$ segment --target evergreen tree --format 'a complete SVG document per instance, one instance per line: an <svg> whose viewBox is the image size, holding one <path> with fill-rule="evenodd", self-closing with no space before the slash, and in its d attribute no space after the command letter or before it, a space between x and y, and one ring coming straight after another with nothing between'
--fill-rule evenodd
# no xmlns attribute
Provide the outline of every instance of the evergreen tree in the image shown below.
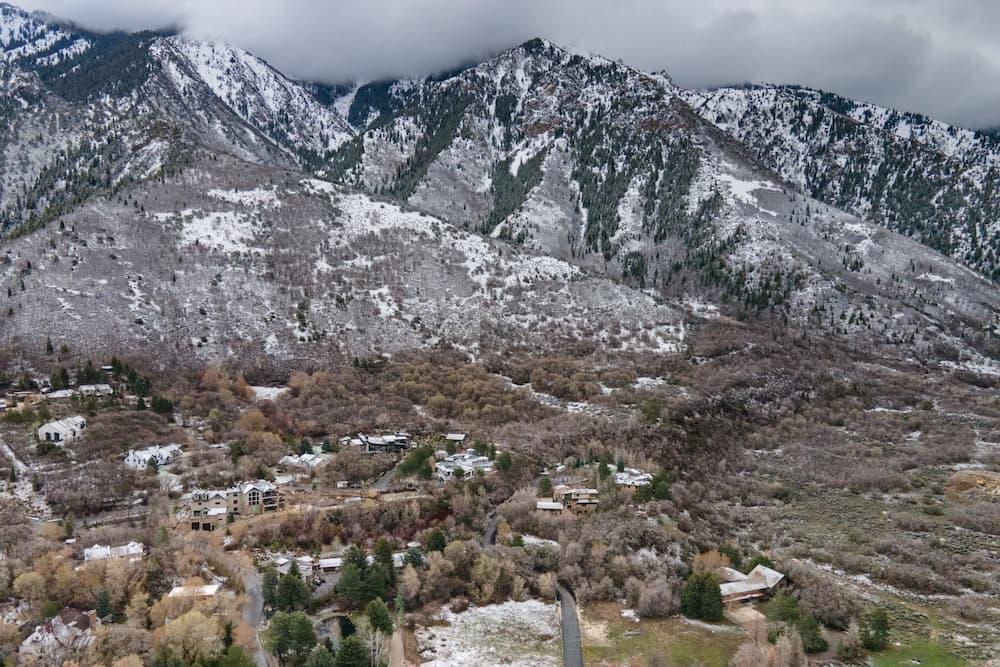
<svg viewBox="0 0 1000 667"><path fill-rule="evenodd" d="M446 537L443 531L439 527L432 530L428 536L427 541L427 547L428 551L443 551L446 545Z"/></svg>
<svg viewBox="0 0 1000 667"><path fill-rule="evenodd" d="M343 640L335 659L335 663L336 667L370 667L368 652L357 635L351 635Z"/></svg>
<svg viewBox="0 0 1000 667"><path fill-rule="evenodd" d="M719 584L713 575L706 573L689 575L681 595L681 613L688 617L712 622L721 621L723 614L723 608Z"/></svg>
<svg viewBox="0 0 1000 667"><path fill-rule="evenodd" d="M884 609L878 608L874 608L863 616L860 626L860 635L862 643L866 649L873 651L882 651L888 644L890 627L888 616Z"/></svg>
<svg viewBox="0 0 1000 667"><path fill-rule="evenodd" d="M233 644L234 639L233 634L233 623L231 620L227 620L223 626L223 645L226 649L230 648Z"/></svg>
<svg viewBox="0 0 1000 667"><path fill-rule="evenodd" d="M320 645L316 645L310 653L305 663L305 667L335 667L336 664L334 656L326 646Z"/></svg>
<svg viewBox="0 0 1000 667"><path fill-rule="evenodd" d="M355 563L348 561L342 566L339 579L336 586L336 591L340 598L352 608L356 608L361 605L364 595L362 575Z"/></svg>
<svg viewBox="0 0 1000 667"><path fill-rule="evenodd" d="M537 492L537 497L551 497L553 492L553 488L551 480L548 476L542 476L539 481Z"/></svg>
<svg viewBox="0 0 1000 667"><path fill-rule="evenodd" d="M110 595L107 589L101 589L97 595L95 603L95 611L98 618L104 618L112 614Z"/></svg>
<svg viewBox="0 0 1000 667"><path fill-rule="evenodd" d="M273 607L276 602L276 596L279 579L278 571L272 566L270 566L264 570L262 578L262 596L265 604Z"/></svg>
<svg viewBox="0 0 1000 667"><path fill-rule="evenodd" d="M501 452L496 459L496 464L498 471L502 474L506 474L510 472L513 465L512 458L508 452Z"/></svg>
<svg viewBox="0 0 1000 667"><path fill-rule="evenodd" d="M392 634L393 630L393 622L388 607L380 597L370 601L366 607L366 614L368 618L370 626L375 630L387 636Z"/></svg>
<svg viewBox="0 0 1000 667"><path fill-rule="evenodd" d="M52 355L54 352L54 348L52 343L51 338L46 338L45 351L46 355ZM10 291L8 288L8 292ZM10 294L7 295L10 296Z"/></svg>
<svg viewBox="0 0 1000 667"><path fill-rule="evenodd" d="M304 663L312 650L317 645L317 637L311 621L304 613L299 611L291 613L278 612L272 619L264 638L265 647L277 658L281 664L300 665Z"/></svg>
<svg viewBox="0 0 1000 667"><path fill-rule="evenodd" d="M275 597L276 607L283 611L291 611L303 608L309 599L309 591L306 583L302 580L297 563L293 561L288 572L280 578L277 588Z"/></svg>

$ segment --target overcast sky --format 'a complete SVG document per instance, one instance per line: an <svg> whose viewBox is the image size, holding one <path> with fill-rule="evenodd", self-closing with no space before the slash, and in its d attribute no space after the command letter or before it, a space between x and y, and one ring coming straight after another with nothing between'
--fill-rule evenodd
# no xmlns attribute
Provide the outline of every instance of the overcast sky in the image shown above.
<svg viewBox="0 0 1000 667"><path fill-rule="evenodd" d="M1000 126L1000 3L994 0L291 0L19 0L25 8L46 10L98 30L179 26L192 36L225 40L261 56L290 76L330 82L432 73L495 52L534 36L596 52L646 70L666 70L680 85L696 87L747 81L800 83L974 127Z"/></svg>

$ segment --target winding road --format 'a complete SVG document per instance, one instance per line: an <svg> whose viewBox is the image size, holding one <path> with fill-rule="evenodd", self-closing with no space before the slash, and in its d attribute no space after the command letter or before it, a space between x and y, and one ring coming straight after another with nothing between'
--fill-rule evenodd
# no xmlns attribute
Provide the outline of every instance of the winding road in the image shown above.
<svg viewBox="0 0 1000 667"><path fill-rule="evenodd" d="M561 612L561 625L564 667L583 667L582 648L576 603L573 594L561 584L557 584L557 598L560 602Z"/></svg>
<svg viewBox="0 0 1000 667"><path fill-rule="evenodd" d="M582 655L582 647L577 608L573 594L561 584L557 584L557 599L560 603L561 617L561 629L564 667L584 667ZM488 515L482 539L482 548L489 549L495 546L497 528L499 517L495 511Z"/></svg>

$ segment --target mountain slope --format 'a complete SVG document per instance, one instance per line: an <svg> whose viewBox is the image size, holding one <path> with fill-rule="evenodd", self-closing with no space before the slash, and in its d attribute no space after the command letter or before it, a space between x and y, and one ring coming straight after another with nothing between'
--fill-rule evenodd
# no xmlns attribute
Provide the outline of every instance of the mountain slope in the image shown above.
<svg viewBox="0 0 1000 667"><path fill-rule="evenodd" d="M80 204L96 192L114 191L122 182L152 177L181 166L192 147L205 146L259 163L302 167L316 163L354 133L346 121L300 86L250 54L227 45L193 41L155 32L99 35L56 26L8 5L0 7L0 35L4 36L0 77L0 119L6 121L0 132L0 229L31 229Z"/></svg>
<svg viewBox="0 0 1000 667"><path fill-rule="evenodd" d="M677 91L698 113L745 145L758 160L813 197L913 237L998 282L1000 276L1000 143L993 137L955 127L915 114L907 114L796 86L747 86L706 91Z"/></svg>
<svg viewBox="0 0 1000 667"><path fill-rule="evenodd" d="M648 75L602 58L572 53L536 39L447 80L422 86L400 110L372 126L337 152L329 176L353 186L396 197L465 228L563 259L666 297L719 303L724 312L745 316L778 318L782 322L847 337L859 344L914 345L925 350L946 339L982 349L997 318L997 296L993 286L922 245L796 193L771 172L758 165L746 149L693 112L666 77Z"/></svg>
<svg viewBox="0 0 1000 667"><path fill-rule="evenodd" d="M584 340L621 348L674 351L684 342L684 313L651 297L552 258L514 250L428 216L291 171L256 165L223 155L201 152L182 173L154 182L138 183L124 191L122 203L98 196L61 219L61 224L10 242L0 257L0 305L3 309L0 339L6 345L34 349L40 331L62 341L72 337L76 349L140 349L168 357L242 355L316 359L335 351L358 355L449 343L476 350L519 346L548 347Z"/></svg>

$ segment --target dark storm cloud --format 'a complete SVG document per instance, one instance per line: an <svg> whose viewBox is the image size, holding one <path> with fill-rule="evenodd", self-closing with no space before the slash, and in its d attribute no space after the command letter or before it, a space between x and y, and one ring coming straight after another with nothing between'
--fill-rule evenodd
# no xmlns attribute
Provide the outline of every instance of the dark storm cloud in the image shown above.
<svg viewBox="0 0 1000 667"><path fill-rule="evenodd" d="M814 86L971 126L1000 125L1000 46L995 36L1000 26L1000 3L987 0L669 0L270 0L26 0L23 4L73 19L92 29L122 29L182 25L192 36L226 40L260 55L292 76L328 81L416 75L442 70L537 36L603 54L647 70L667 70L681 86L704 86L745 81L791 82Z"/></svg>

